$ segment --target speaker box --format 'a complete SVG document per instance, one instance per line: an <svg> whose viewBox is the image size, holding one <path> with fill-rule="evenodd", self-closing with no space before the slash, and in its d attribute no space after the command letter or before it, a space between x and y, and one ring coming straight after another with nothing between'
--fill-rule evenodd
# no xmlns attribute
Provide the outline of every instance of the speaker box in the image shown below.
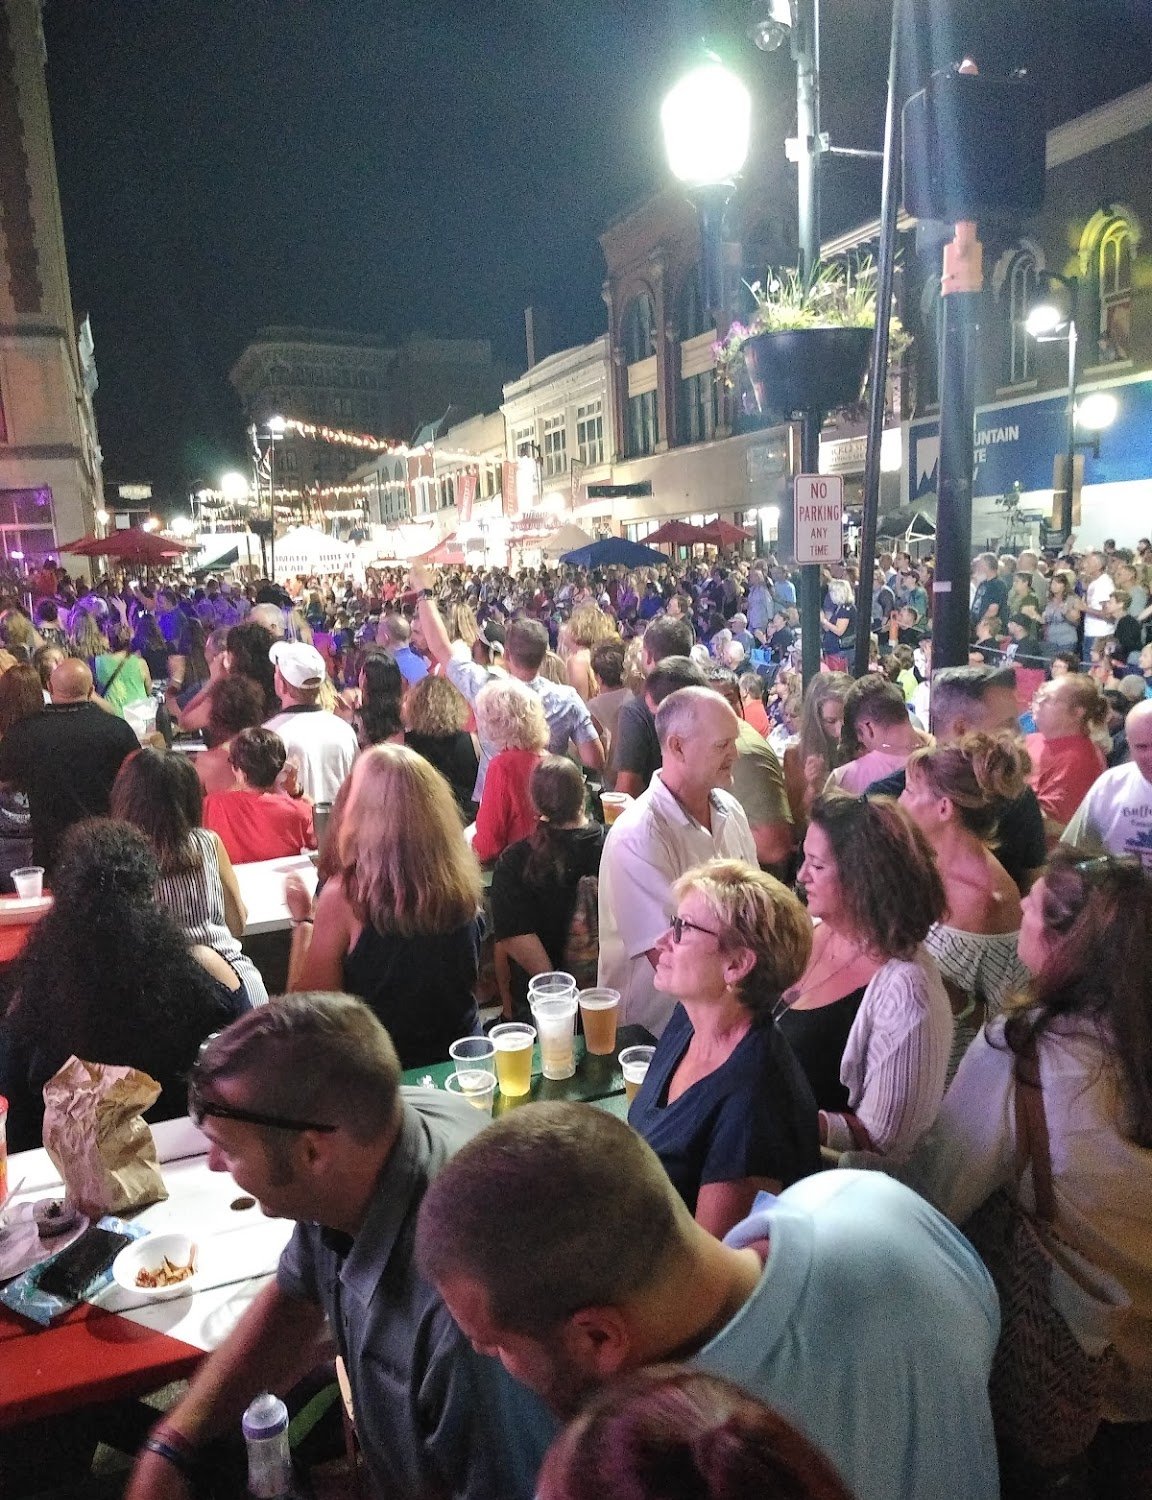
<svg viewBox="0 0 1152 1500"><path fill-rule="evenodd" d="M1016 220L1037 213L1043 204L1045 171L1045 134L1039 93L1030 76L1020 73L1005 77L962 74L954 69L934 74L926 87L908 100L903 109L903 199L905 211L914 218L952 223L962 220Z"/></svg>

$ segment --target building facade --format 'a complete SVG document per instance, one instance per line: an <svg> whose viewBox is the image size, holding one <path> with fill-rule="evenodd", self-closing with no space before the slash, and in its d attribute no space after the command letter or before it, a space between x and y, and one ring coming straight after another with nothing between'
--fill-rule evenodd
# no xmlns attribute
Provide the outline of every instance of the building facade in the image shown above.
<svg viewBox="0 0 1152 1500"><path fill-rule="evenodd" d="M45 55L38 0L0 0L0 559L27 564L56 552L60 545L92 531L102 500L101 457L93 404L97 381L92 332L87 316L77 322L72 307L44 68Z"/></svg>

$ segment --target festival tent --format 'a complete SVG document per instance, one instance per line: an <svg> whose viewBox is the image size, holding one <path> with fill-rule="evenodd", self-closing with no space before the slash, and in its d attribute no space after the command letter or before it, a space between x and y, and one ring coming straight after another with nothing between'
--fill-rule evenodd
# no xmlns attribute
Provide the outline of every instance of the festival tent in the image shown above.
<svg viewBox="0 0 1152 1500"><path fill-rule="evenodd" d="M61 552L88 557L107 556L140 566L161 566L196 549L195 543L191 546L156 533L133 527L112 531L105 537L89 536L61 547Z"/></svg>
<svg viewBox="0 0 1152 1500"><path fill-rule="evenodd" d="M413 560L427 565L455 567L463 566L466 560L461 544L457 539L457 535L454 531L427 551L421 554Z"/></svg>
<svg viewBox="0 0 1152 1500"><path fill-rule="evenodd" d="M593 541L592 536L574 523L566 523L540 543L540 550L545 557L556 558L568 552L590 545Z"/></svg>
<svg viewBox="0 0 1152 1500"><path fill-rule="evenodd" d="M350 569L356 553L353 546L312 528L300 526L290 529L275 541L276 574L280 577L344 572Z"/></svg>
<svg viewBox="0 0 1152 1500"><path fill-rule="evenodd" d="M658 551L620 537L610 537L563 554L559 559L564 564L588 569L613 565L629 567L666 564L668 559Z"/></svg>

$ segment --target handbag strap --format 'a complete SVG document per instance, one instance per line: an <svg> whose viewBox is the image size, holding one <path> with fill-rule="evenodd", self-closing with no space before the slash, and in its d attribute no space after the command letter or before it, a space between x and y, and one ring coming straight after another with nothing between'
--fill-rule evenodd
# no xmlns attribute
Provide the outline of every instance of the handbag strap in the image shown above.
<svg viewBox="0 0 1152 1500"><path fill-rule="evenodd" d="M101 697L106 697L108 692L117 679L127 663L130 653L126 653L117 666L112 674L104 685L98 689Z"/></svg>
<svg viewBox="0 0 1152 1500"><path fill-rule="evenodd" d="M1050 1143L1044 1106L1038 1054L1035 1037L1031 1037L1025 1049L1016 1055L1014 1097L1017 1143L1018 1176L1030 1161L1037 1218L1050 1223L1054 1222L1056 1215L1051 1166Z"/></svg>

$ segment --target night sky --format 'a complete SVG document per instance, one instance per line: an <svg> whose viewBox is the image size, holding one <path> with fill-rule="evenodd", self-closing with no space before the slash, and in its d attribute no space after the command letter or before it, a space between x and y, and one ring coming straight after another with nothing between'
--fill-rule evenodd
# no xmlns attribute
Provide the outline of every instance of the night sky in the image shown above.
<svg viewBox="0 0 1152 1500"><path fill-rule="evenodd" d="M666 181L656 114L703 7L690 0L447 0L419 7L409 0L49 0L45 15L49 79L74 305L92 318L101 388L96 400L107 479L151 479L174 498L244 457L240 410L226 377L233 359L262 324L347 328L398 340L415 331L490 338L500 356L523 365L522 308L531 303L548 310L554 348L592 338L604 328L599 231ZM1050 125L1152 79L1151 0L917 0L916 67L945 63L968 49L989 68L1030 67L1043 81ZM880 145L889 0L823 0L824 125L840 144ZM878 169L835 165L825 181L824 233L878 212ZM795 97L787 50L764 57L736 29L729 55L766 99ZM712 7L719 31L747 7L725 0Z"/></svg>

